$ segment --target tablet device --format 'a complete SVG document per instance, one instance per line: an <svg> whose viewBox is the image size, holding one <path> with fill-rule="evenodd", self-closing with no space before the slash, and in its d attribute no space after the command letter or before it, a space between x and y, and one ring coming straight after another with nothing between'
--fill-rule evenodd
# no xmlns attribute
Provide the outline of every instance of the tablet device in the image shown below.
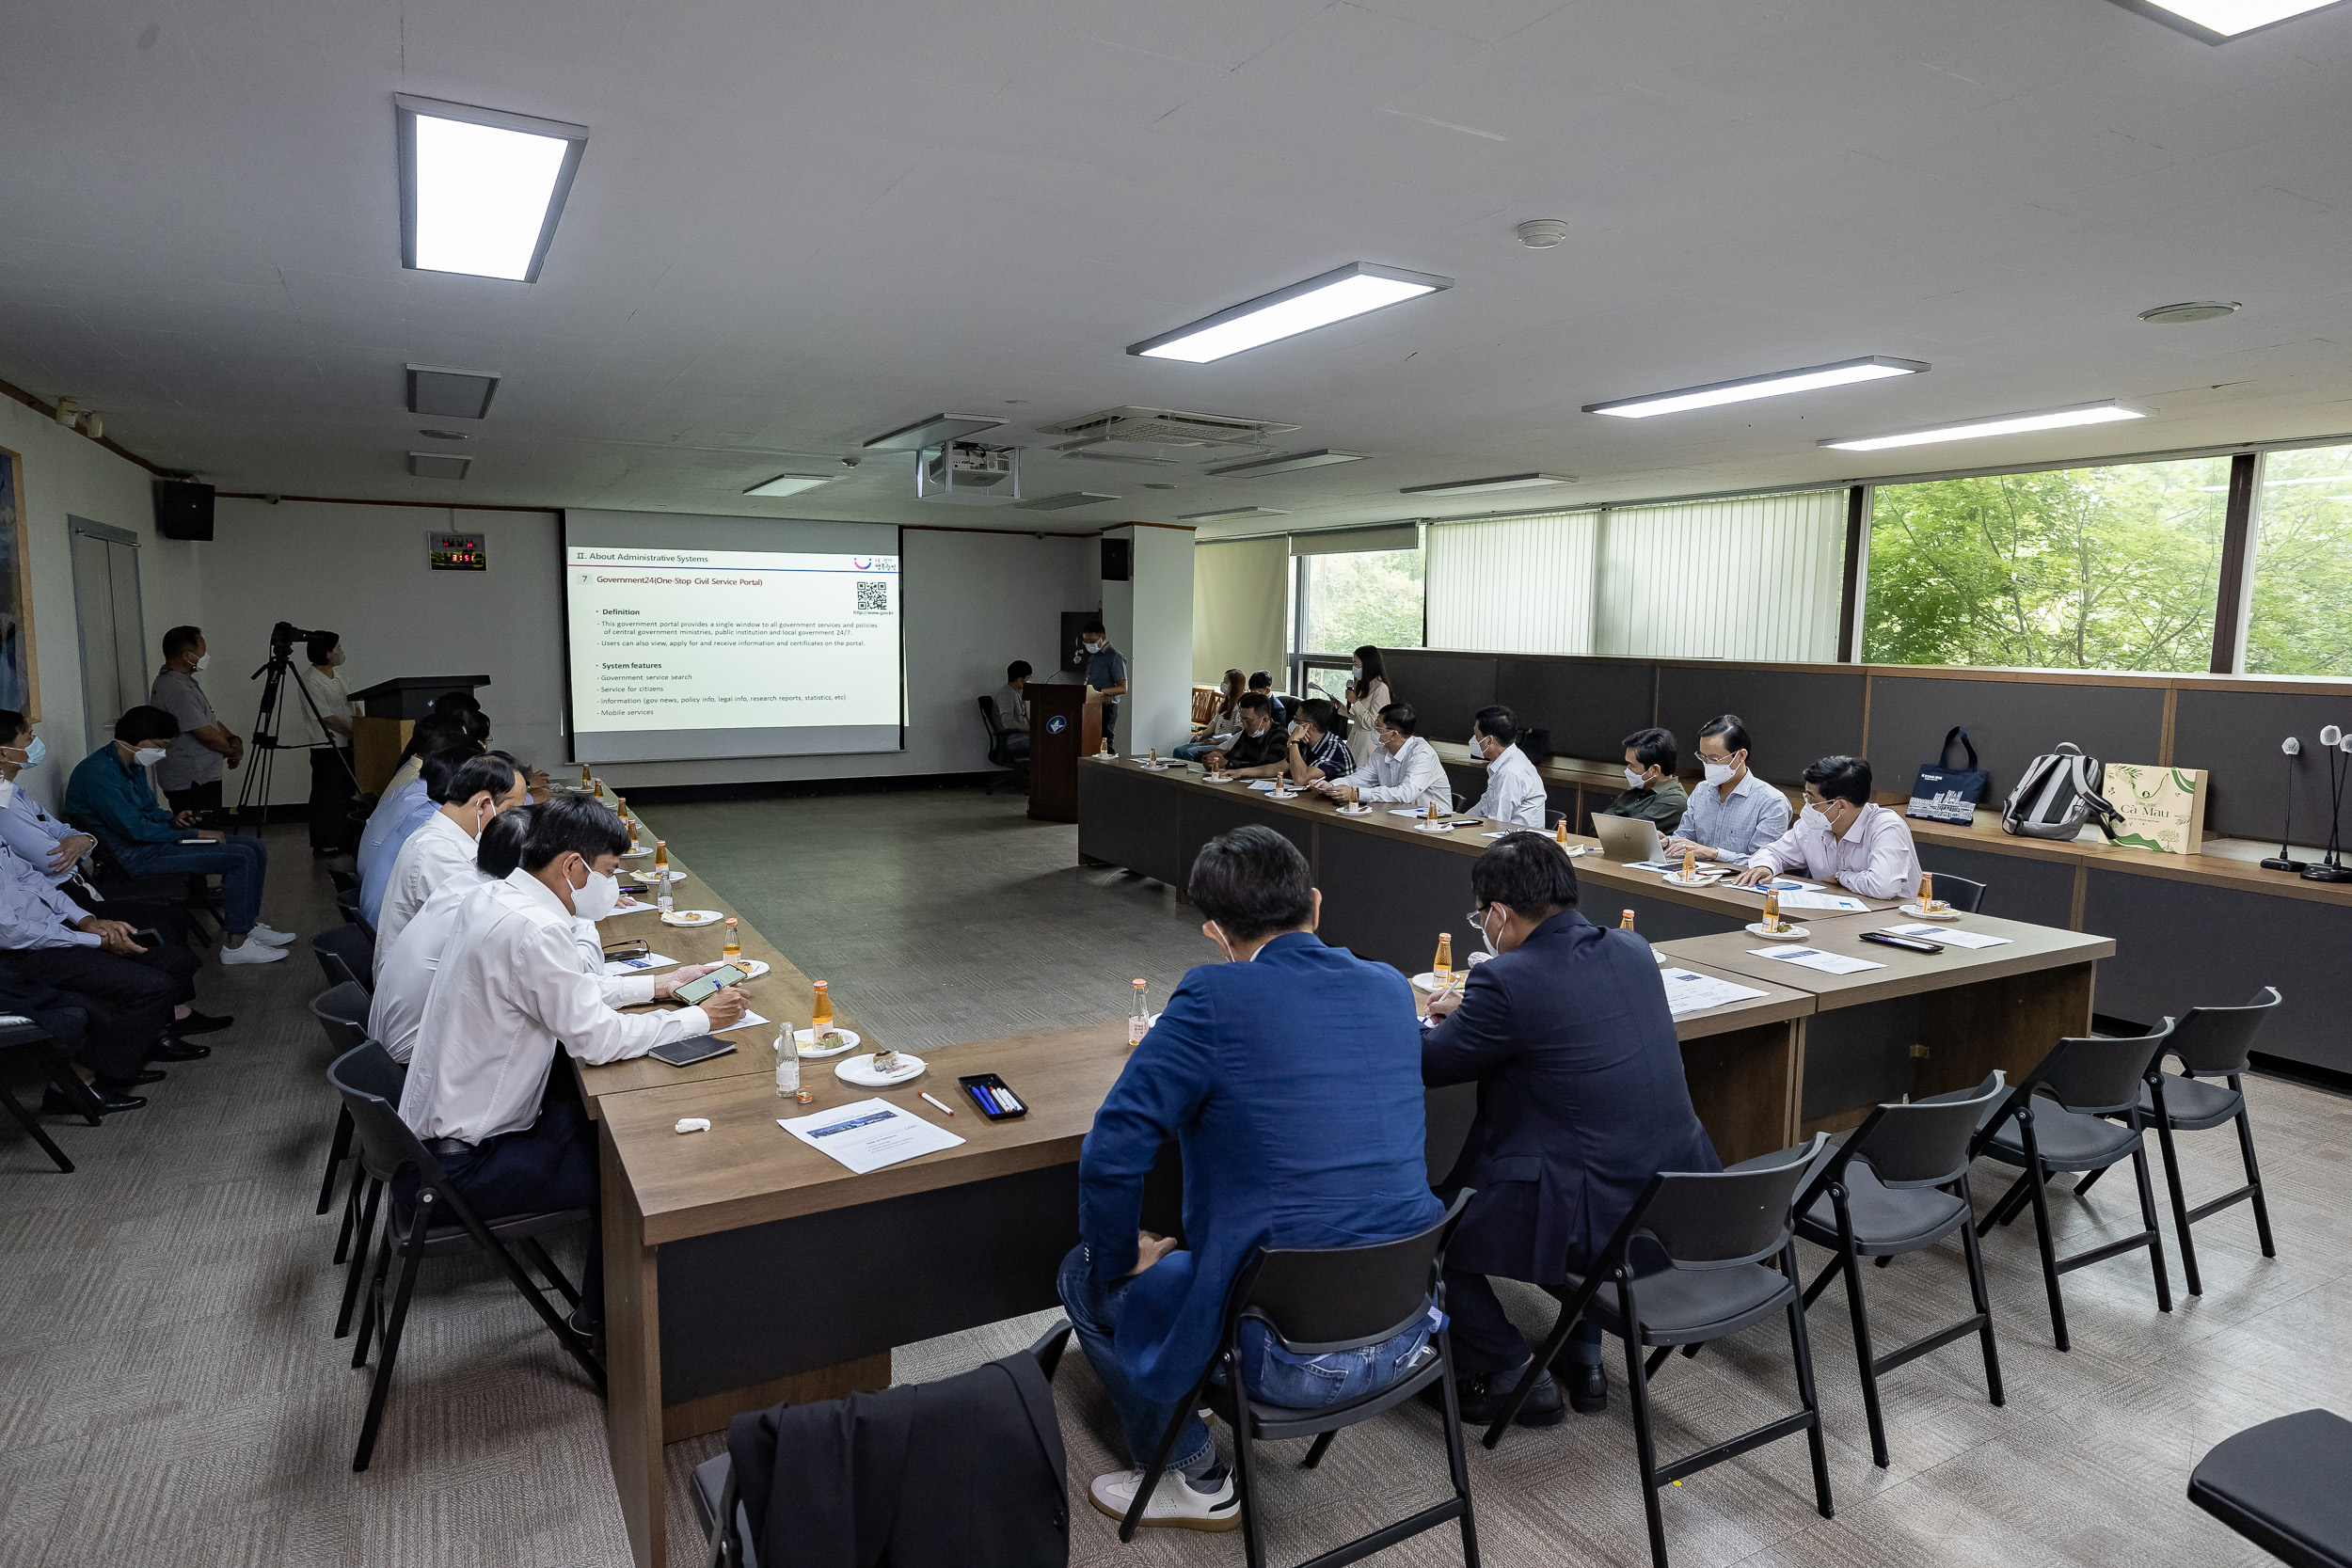
<svg viewBox="0 0 2352 1568"><path fill-rule="evenodd" d="M1629 863L1651 861L1659 858L1660 836L1655 824L1647 820L1598 813L1593 818L1596 835L1600 841L1609 859Z"/></svg>
<svg viewBox="0 0 2352 1568"><path fill-rule="evenodd" d="M675 994L679 1001L691 1006L697 1006L711 997L720 990L748 978L747 972L735 964L726 964L675 989Z"/></svg>
<svg viewBox="0 0 2352 1568"><path fill-rule="evenodd" d="M652 1049L647 1054L675 1067L682 1067L732 1053L737 1049L732 1043L707 1035L671 1042Z"/></svg>

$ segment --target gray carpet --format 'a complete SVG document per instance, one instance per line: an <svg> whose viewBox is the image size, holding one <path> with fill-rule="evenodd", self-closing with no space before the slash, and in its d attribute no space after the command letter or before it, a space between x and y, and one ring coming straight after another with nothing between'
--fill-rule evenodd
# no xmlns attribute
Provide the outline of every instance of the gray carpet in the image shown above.
<svg viewBox="0 0 2352 1568"><path fill-rule="evenodd" d="M305 1006L322 981L300 947L282 964L201 974L203 1005L239 1015L209 1061L173 1069L147 1108L97 1129L50 1124L82 1170L59 1176L12 1125L0 1128L0 1565L618 1565L628 1561L604 1457L600 1406L505 1283L465 1259L428 1265L373 1468L348 1470L367 1384L332 1331L332 1221L310 1214L333 1108L319 1074L327 1053ZM2282 1257L2263 1260L2242 1207L2199 1227L2206 1295L2156 1313L2144 1263L2121 1259L2067 1276L2075 1351L2051 1349L2029 1220L1987 1241L2010 1403L1988 1406L1972 1346L1954 1346L1892 1374L1884 1386L1894 1467L1870 1465L1842 1296L1834 1286L1812 1317L1838 1517L1815 1515L1801 1441L1774 1445L1671 1488L1664 1504L1679 1564L2251 1565L2264 1560L2183 1500L2185 1474L2209 1445L2253 1421L2318 1403L2352 1412L2352 1215L2344 1212L2352 1102L2275 1081L2249 1085ZM1018 799L960 791L653 808L647 819L803 967L906 1043L938 1043L1121 1016L1132 977L1147 976L1156 997L1210 950L1165 887L1075 864L1073 830L1026 822ZM1610 1413L1471 1452L1481 1546L1496 1565L1647 1561L1621 1375ZM1416 1407L1343 1435L1317 1473L1295 1469L1296 1444L1276 1449L1266 1489L1275 1559L1289 1563L1440 1496L1444 1467L1435 1415ZM1793 1399L1785 1335L1764 1326L1694 1361L1675 1360L1655 1384L1662 1452L1680 1453L1776 1413ZM1124 1548L1078 1494L1112 1459L1108 1406L1074 1353L1057 1378L1073 1485L1073 1554L1080 1563L1238 1563L1238 1540L1160 1531ZM1883 1345L1963 1310L1964 1283L1956 1247L1868 1275ZM901 1349L900 1380L942 1377L1024 1345L1051 1319L1041 1316ZM265 920L307 933L333 919L326 883L290 831L279 833ZM2127 1223L2131 1185L2054 1198L2062 1248L2081 1246ZM683 1480L715 1437L671 1449L672 1561L699 1561ZM2188 1139L2192 1195L2234 1183L2233 1142L2225 1132ZM1453 1564L1457 1540L1439 1531L1376 1560ZM1547 1322L1540 1297L1511 1297L1531 1330ZM21 1062L0 1059L6 1083L29 1095Z"/></svg>

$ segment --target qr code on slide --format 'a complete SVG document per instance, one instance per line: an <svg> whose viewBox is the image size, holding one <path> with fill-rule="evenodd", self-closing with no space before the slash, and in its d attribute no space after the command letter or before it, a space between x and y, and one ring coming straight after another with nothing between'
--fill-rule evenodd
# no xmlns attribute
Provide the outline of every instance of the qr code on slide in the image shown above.
<svg viewBox="0 0 2352 1568"><path fill-rule="evenodd" d="M886 613L890 610L888 584L887 580L859 580L856 585L856 610L860 612Z"/></svg>

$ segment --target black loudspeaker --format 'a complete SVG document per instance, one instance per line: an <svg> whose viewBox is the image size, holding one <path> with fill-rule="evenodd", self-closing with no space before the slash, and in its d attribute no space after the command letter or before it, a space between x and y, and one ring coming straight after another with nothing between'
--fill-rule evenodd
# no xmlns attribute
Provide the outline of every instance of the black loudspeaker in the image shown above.
<svg viewBox="0 0 2352 1568"><path fill-rule="evenodd" d="M215 487L191 482L158 480L153 484L154 523L158 533L167 539L210 542L214 537Z"/></svg>
<svg viewBox="0 0 2352 1568"><path fill-rule="evenodd" d="M1131 579L1132 541L1105 538L1101 541L1102 563L1101 578L1105 581L1127 581Z"/></svg>

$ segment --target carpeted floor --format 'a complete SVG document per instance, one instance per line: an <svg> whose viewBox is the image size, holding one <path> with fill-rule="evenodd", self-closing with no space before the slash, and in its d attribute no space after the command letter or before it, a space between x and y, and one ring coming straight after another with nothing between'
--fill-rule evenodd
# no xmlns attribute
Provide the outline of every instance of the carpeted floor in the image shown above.
<svg viewBox="0 0 2352 1568"><path fill-rule="evenodd" d="M305 1006L323 982L301 946L281 964L201 973L202 1005L239 1015L209 1061L175 1068L146 1108L96 1128L50 1124L82 1169L60 1176L12 1125L0 1127L0 1565L601 1567L628 1561L604 1456L600 1406L506 1284L463 1259L428 1266L373 1468L348 1469L367 1385L331 1332L337 1290L332 1221L311 1214L333 1108L320 1075L327 1050ZM2272 1081L2249 1085L2282 1257L2263 1260L2243 1208L2199 1227L2206 1294L2157 1313L2144 1263L2122 1259L2067 1276L2074 1352L2051 1349L2029 1220L1987 1240L2009 1404L1987 1405L1972 1345L1951 1347L1890 1375L1884 1388L1894 1467L1870 1465L1843 1301L1835 1286L1812 1317L1838 1516L1815 1514L1801 1442L1775 1444L1670 1489L1664 1504L1677 1564L2219 1565L2267 1561L2184 1501L2185 1474L2211 1443L2258 1419L2316 1404L2352 1411L2352 1101ZM652 808L646 819L801 964L905 1043L928 1045L1121 1016L1135 975L1159 996L1210 949L1165 887L1075 864L1073 830L1028 823L1017 798L956 791ZM1471 1452L1482 1555L1499 1566L1647 1560L1620 1363L1611 1412ZM1439 1496L1444 1467L1435 1414L1415 1407L1345 1434L1311 1474L1282 1446L1266 1485L1273 1555L1291 1563ZM1695 1361L1674 1360L1654 1384L1662 1453L1686 1452L1792 1402L1786 1335L1763 1326ZM1089 1478L1112 1465L1108 1410L1081 1355L1070 1355L1057 1381L1073 1482L1073 1557L1081 1563L1238 1563L1238 1540L1160 1531L1124 1548L1080 1496ZM1891 1342L1963 1309L1957 1246L1869 1275L1875 1323ZM267 922L308 933L333 920L326 884L291 830L276 834ZM1025 1344L1051 1318L1040 1316L899 1350L900 1380L945 1376ZM2054 1198L2062 1248L2088 1244L2135 1211L2128 1181L2108 1181L2086 1199ZM672 1448L672 1561L700 1560L682 1480L715 1437ZM2192 1195L2234 1183L2233 1140L2219 1132L2186 1140ZM1456 1563L1457 1538L1439 1531L1386 1553L1379 1561ZM1547 1323L1542 1297L1510 1298L1531 1330ZM0 1082L36 1097L20 1061L0 1059Z"/></svg>

